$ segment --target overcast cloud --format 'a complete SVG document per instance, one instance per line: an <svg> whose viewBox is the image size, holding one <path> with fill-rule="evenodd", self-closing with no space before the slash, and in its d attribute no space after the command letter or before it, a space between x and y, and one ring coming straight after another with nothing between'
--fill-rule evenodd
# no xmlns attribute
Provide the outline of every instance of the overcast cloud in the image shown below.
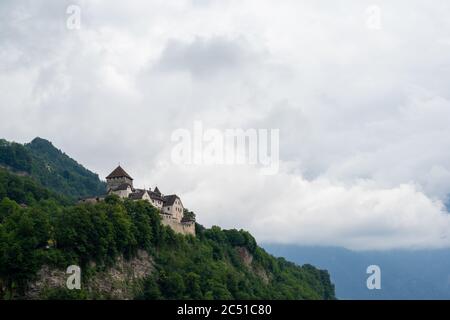
<svg viewBox="0 0 450 320"><path fill-rule="evenodd" d="M0 137L25 143L37 136L45 137L90 169L105 177L119 161L136 180L137 186L158 187L165 193L178 193L187 207L195 211L201 224L250 229L259 241L319 245L337 245L352 249L430 248L450 247L450 217L443 204L450 190L450 3L444 0L428 1L357 1L165 0L112 2L107 0L71 1L2 0L0 6ZM222 129L233 128L280 129L280 173L272 176L263 176L258 169L250 166L181 166L171 162L171 133L178 128L192 129L195 120L201 120L205 127ZM66 9L71 3L81 7L81 29L68 30ZM368 28L367 8L375 3L381 10L381 29Z"/></svg>

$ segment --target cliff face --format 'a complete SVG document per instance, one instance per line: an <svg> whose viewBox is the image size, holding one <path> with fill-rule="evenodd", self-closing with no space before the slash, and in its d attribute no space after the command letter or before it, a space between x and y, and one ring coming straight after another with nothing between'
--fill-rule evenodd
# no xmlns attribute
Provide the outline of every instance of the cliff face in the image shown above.
<svg viewBox="0 0 450 320"><path fill-rule="evenodd" d="M125 260L122 256L117 257L113 266L102 271L95 264L91 262L87 276L81 269L82 285L82 290L86 293L89 298L93 297L97 298L126 300L133 299L138 293L142 291L142 280L151 275L154 270L154 262L152 257L145 251L139 250L137 256L129 260ZM37 274L37 280L31 282L25 296L26 299L34 299L53 298L55 293L66 290L66 282L70 274L66 274L66 270L52 268L47 265L43 265Z"/></svg>
<svg viewBox="0 0 450 320"><path fill-rule="evenodd" d="M236 250L243 264L248 270L254 274L264 282L262 283L268 284L271 279L270 278L267 272L260 266L255 265L252 263L254 258L252 254L249 252L247 248L243 247L237 247Z"/></svg>
<svg viewBox="0 0 450 320"><path fill-rule="evenodd" d="M110 267L105 269L96 265L95 263L91 262L86 273L82 270L81 274L82 282L81 289L84 294L83 298L126 300L134 299L138 296L142 296L144 289L144 280L152 275L156 268L154 260L145 250L139 250L135 258L127 260L121 256L117 257L115 263ZM65 270L44 265L37 273L36 280L30 283L24 298L29 300L48 299L54 299L65 298L60 293L68 291L66 282L70 274L67 274ZM262 280L266 285L271 280L267 272L262 268L253 263L253 255L244 247L236 247L235 249L243 266L251 273ZM73 293L77 293L75 288Z"/></svg>

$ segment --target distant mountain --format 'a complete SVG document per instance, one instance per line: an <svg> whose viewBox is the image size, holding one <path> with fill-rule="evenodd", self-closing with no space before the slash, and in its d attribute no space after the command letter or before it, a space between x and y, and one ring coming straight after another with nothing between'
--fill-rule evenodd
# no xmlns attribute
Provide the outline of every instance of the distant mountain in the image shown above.
<svg viewBox="0 0 450 320"><path fill-rule="evenodd" d="M450 250L446 249L438 250L426 250L410 251L404 250L355 252L341 248L323 247L306 247L291 245L274 245L266 244L262 246L270 253L276 256L282 256L298 264L309 263L329 271L333 282L336 286L336 295L338 299L450 299ZM381 267L382 290L368 290L366 286L367 275L366 270L369 265L377 265Z"/></svg>
<svg viewBox="0 0 450 320"><path fill-rule="evenodd" d="M35 138L32 142L24 145L0 139L0 166L19 174L28 175L44 186L54 191L73 199L101 194L105 193L105 183L100 180L97 174L93 173L85 168L67 155L53 146L51 142L41 138Z"/></svg>

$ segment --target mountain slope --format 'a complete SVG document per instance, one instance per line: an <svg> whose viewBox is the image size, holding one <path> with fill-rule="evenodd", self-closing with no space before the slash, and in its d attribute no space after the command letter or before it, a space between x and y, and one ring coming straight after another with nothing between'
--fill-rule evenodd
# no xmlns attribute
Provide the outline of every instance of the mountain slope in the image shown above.
<svg viewBox="0 0 450 320"><path fill-rule="evenodd" d="M15 172L28 175L44 186L54 191L74 199L101 194L105 193L105 184L100 180L98 176L86 169L61 151L54 147L49 141L39 138L35 138L32 142L24 145L16 143L12 143L5 140L0 140L0 166L4 167Z"/></svg>
<svg viewBox="0 0 450 320"><path fill-rule="evenodd" d="M55 192L49 190L40 185L40 184L30 177L24 176L19 176L10 172L6 169L0 168L0 200L7 198L14 201L19 204L24 205L32 205L42 200L47 200L51 199L61 204L69 204L71 200Z"/></svg>

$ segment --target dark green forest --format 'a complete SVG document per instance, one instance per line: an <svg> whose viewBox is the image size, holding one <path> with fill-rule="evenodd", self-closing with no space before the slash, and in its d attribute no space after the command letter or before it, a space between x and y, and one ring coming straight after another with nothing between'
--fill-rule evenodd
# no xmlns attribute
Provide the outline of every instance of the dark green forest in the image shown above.
<svg viewBox="0 0 450 320"><path fill-rule="evenodd" d="M196 237L177 234L170 228L161 224L159 211L146 201L122 200L115 196L110 196L98 204L78 204L73 200L43 186L38 179L44 175L20 175L0 168L0 299L24 299L30 283L36 280L38 270L44 265L63 270L71 264L79 265L84 271L82 281L86 284L96 272L113 265L119 256L129 260L135 257L139 250L145 250L154 260L155 270L142 281L134 296L135 299L335 299L334 289L327 271L319 270L310 265L299 266L284 259L271 256L258 246L255 239L247 232L242 230L223 230L216 226L208 229L196 223ZM40 299L109 299L103 294L86 290L84 284L81 290L51 289L41 293ZM10 144L2 150L18 149L14 152L18 157L7 157L0 151L0 156L5 165L26 172L33 172L33 161L24 160L30 153L19 146ZM70 190L73 180L76 186L80 180L75 176L62 177ZM241 255L244 249L252 258L251 262L244 260ZM196 216L194 212L186 210L186 215L190 220ZM47 154L45 142L42 153ZM62 156L58 150L54 157ZM16 159L8 163L5 159Z"/></svg>
<svg viewBox="0 0 450 320"><path fill-rule="evenodd" d="M53 146L51 142L41 138L35 138L32 142L24 145L0 139L0 166L20 174L30 176L43 186L58 193L64 194L68 197L75 199L103 194L105 191L105 184L99 179L98 175L91 172L62 152Z"/></svg>

